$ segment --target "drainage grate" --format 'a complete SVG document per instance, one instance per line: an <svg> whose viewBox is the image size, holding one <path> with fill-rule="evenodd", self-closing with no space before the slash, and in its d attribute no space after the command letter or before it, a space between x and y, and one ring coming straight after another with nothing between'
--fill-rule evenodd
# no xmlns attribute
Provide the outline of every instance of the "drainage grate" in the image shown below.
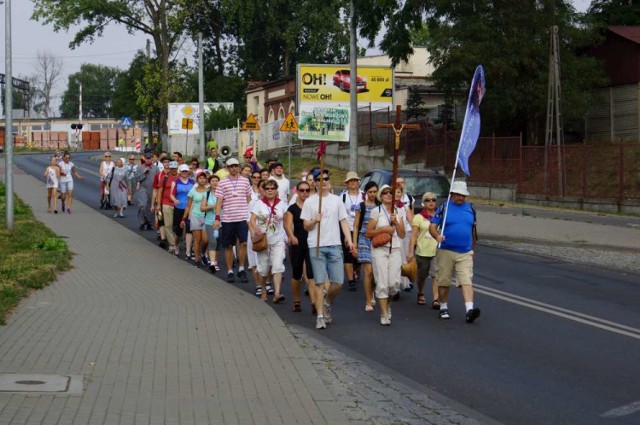
<svg viewBox="0 0 640 425"><path fill-rule="evenodd" d="M27 393L41 392L45 393L82 394L82 376L76 375L35 374L0 374L0 392Z"/></svg>

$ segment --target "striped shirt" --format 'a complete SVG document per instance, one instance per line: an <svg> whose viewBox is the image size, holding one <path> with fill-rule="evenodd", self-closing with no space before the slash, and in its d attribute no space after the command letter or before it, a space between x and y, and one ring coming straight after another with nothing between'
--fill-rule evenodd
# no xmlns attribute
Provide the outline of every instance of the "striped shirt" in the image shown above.
<svg viewBox="0 0 640 425"><path fill-rule="evenodd" d="M221 215L221 222L238 222L247 220L248 212L248 203L247 199L251 196L251 185L248 179L241 176L234 178L227 176L221 180L216 191L215 195L221 203L222 208Z"/></svg>

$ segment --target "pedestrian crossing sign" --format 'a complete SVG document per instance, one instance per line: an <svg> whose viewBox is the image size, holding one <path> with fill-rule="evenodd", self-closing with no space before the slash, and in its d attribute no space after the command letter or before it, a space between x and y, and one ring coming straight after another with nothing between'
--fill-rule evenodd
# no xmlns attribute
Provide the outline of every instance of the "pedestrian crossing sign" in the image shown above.
<svg viewBox="0 0 640 425"><path fill-rule="evenodd" d="M121 120L121 126L126 128L132 126L132 121L131 117L122 117Z"/></svg>
<svg viewBox="0 0 640 425"><path fill-rule="evenodd" d="M299 130L297 120L296 122L295 118L291 112L289 112L286 118L282 124L280 128L280 131L289 132L296 132Z"/></svg>

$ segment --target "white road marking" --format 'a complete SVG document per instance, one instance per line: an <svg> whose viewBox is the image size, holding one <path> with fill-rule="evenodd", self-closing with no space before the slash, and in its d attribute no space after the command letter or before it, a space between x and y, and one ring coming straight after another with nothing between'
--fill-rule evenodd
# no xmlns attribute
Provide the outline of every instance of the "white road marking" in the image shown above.
<svg viewBox="0 0 640 425"><path fill-rule="evenodd" d="M640 340L640 329L620 324L596 317L544 303L531 299L495 289L473 283L475 290L480 293L509 302L561 317L581 323L601 329L627 336Z"/></svg>
<svg viewBox="0 0 640 425"><path fill-rule="evenodd" d="M627 416L635 413L640 411L640 401L636 401L626 405L618 407L603 413L599 416L604 417L618 417Z"/></svg>

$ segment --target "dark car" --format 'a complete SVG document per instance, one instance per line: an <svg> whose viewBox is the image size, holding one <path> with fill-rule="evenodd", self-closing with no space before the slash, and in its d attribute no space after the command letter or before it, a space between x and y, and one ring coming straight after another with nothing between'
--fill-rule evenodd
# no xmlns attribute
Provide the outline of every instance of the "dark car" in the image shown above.
<svg viewBox="0 0 640 425"><path fill-rule="evenodd" d="M342 69L335 72L333 79L333 84L338 87L345 92L350 92L351 84L350 70L346 69ZM367 82L366 78L357 74L356 79L357 92L366 91L367 87Z"/></svg>
<svg viewBox="0 0 640 425"><path fill-rule="evenodd" d="M450 184L447 178L444 174L431 170L419 170L399 169L398 176L404 178L406 192L414 198L414 209L416 212L422 210L421 196L427 192L431 192L437 195L439 202L448 196L450 188ZM386 169L375 169L366 173L361 180L360 188L364 191L364 186L370 181L376 182L379 188L385 184L392 186L391 182L392 178L392 170Z"/></svg>

